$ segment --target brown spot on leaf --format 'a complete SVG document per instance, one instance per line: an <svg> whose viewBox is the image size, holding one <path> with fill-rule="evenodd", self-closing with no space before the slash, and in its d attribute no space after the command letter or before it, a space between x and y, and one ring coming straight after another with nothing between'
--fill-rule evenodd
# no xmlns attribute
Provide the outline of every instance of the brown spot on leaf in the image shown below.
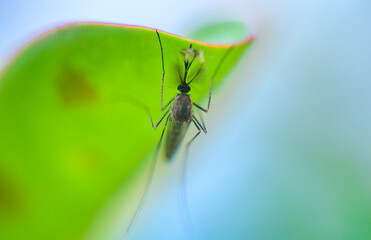
<svg viewBox="0 0 371 240"><path fill-rule="evenodd" d="M13 219L18 217L22 211L21 207L21 203L22 201L19 187L13 180L15 179L10 178L10 175L5 173L5 172L0 170L0 214Z"/></svg>
<svg viewBox="0 0 371 240"><path fill-rule="evenodd" d="M62 100L64 104L71 105L83 105L92 104L96 102L98 98L97 90L88 80L86 74L77 71L72 69L73 68L66 67L59 76L57 80L57 86Z"/></svg>

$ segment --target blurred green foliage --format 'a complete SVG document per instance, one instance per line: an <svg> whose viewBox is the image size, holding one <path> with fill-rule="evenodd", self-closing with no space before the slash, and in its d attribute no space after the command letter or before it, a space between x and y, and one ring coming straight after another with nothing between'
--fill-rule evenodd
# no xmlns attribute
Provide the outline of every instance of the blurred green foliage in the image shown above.
<svg viewBox="0 0 371 240"><path fill-rule="evenodd" d="M161 78L162 74L160 48L155 30L141 27L97 24L76 24L57 29L44 35L29 45L7 66L0 79L0 239L83 239L98 211L113 192L117 190L141 161L148 155L159 138L160 131L152 131L147 113L126 101L128 97L137 99L149 106L155 121L161 116L160 105ZM176 80L173 75L175 64L180 61L180 51L193 43L193 48L204 52L207 70L204 74L202 81L192 86L192 99L198 101L208 94L210 77L221 58L231 45L212 45L196 42L166 33L160 32L163 46L166 72L164 95L164 103L176 94ZM221 80L234 65L244 51L251 44L251 39L236 45L222 66L214 82L216 87L220 84Z"/></svg>

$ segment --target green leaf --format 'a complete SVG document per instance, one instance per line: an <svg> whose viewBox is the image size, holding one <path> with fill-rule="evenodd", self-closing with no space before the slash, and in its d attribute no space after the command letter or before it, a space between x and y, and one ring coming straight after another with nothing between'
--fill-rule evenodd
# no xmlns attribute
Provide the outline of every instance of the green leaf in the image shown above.
<svg viewBox="0 0 371 240"><path fill-rule="evenodd" d="M157 35L154 29L133 26L98 24L76 24L57 29L42 36L24 49L3 71L0 78L0 239L82 239L99 211L109 198L126 180L131 173L153 149L159 138L160 130L152 131L147 113L127 99L136 99L149 107L155 121L161 117L160 104L162 68L160 47ZM176 88L178 82L175 71L175 64L181 61L180 50L188 48L191 42L194 49L202 50L206 61L206 69L200 82L191 85L192 89L190 93L193 101L197 102L207 96L210 85L210 79L222 57L232 45L213 45L182 38L159 30L164 52L165 72L164 103L177 93ZM234 45L233 49L223 63L214 80L214 86L217 88L251 42L251 38Z"/></svg>

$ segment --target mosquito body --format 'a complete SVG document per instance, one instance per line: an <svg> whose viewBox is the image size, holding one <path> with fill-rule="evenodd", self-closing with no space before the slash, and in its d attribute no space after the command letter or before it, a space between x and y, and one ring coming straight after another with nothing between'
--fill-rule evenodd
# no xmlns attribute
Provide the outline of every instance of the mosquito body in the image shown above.
<svg viewBox="0 0 371 240"><path fill-rule="evenodd" d="M190 95L188 94L191 90L190 83L199 77L204 68L203 69L204 60L202 51L194 50L191 43L188 49L183 49L182 54L183 62L183 66L178 66L178 71L180 83L176 89L180 92L174 97L163 107L163 92L165 72L163 53L163 50L160 35L158 31L156 31L161 49L162 63L163 74L162 76L161 99L161 110L168 109L156 125L153 125L152 118L151 119L152 126L155 130L159 124L166 118L163 131L160 140L159 145L161 144L165 130L167 130L165 148L165 152L167 159L171 159L172 156L182 140L191 122L193 122L199 132L189 141L188 146L202 131L207 132L206 128L202 119L202 126L193 113L193 105L202 111L207 112L209 111L212 89L212 78L210 85L209 100L207 110L192 102ZM194 64L198 61L197 65ZM168 106L172 103L171 107Z"/></svg>
<svg viewBox="0 0 371 240"><path fill-rule="evenodd" d="M202 107L192 101L189 93L191 89L190 84L199 77L204 68L203 67L204 61L202 51L194 50L191 43L188 49L183 49L181 53L183 60L183 66L178 66L178 71L180 83L176 89L180 92L174 97L163 107L163 93L165 73L163 50L161 39L159 32L156 30L161 51L162 67L161 108L162 111L166 110L165 112L158 122L154 126L149 109L145 107L149 114L151 124L153 129L156 129L163 120L166 119L163 128L159 143L158 143L154 158L151 164L151 171L147 185L138 207L127 229L128 232L142 204L145 196L149 188L154 172L157 160L157 156L163 139L165 130L167 131L165 142L165 154L167 159L170 160L183 139L190 124L193 123L198 131L189 141L186 146L186 154L190 145L197 136L202 132L207 133L206 127L200 114L200 122L193 113L193 106L206 113L209 111L212 91L213 80L222 63L233 47L228 48L225 54L217 66L210 80L210 88L207 108ZM185 159L183 165L182 183L184 183Z"/></svg>
<svg viewBox="0 0 371 240"><path fill-rule="evenodd" d="M173 154L183 138L187 130L192 119L193 112L192 105L192 101L189 95L185 93L181 93L176 96L172 105L171 110L169 121L169 126L167 127L167 131L165 149L166 156L169 160Z"/></svg>
<svg viewBox="0 0 371 240"><path fill-rule="evenodd" d="M174 153L184 136L191 122L193 122L199 131L197 135L203 130L206 134L206 128L198 124L197 125L198 121L193 114L193 103L189 94L188 93L191 89L189 85L193 80L197 78L202 70L203 59L202 56L202 52L192 49L192 43L187 50L183 50L184 72L183 74L181 67L178 68L180 80L180 84L177 89L180 93L175 96L170 102L173 101L169 115L169 125L167 128L167 132L165 148L165 153L167 158L170 159ZM192 64L198 57L201 62L201 64L194 75L190 77L189 72L191 68Z"/></svg>

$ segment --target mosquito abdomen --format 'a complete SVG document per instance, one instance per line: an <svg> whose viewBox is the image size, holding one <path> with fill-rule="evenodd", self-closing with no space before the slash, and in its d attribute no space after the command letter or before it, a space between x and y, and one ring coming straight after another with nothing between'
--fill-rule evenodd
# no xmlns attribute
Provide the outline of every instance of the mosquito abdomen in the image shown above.
<svg viewBox="0 0 371 240"><path fill-rule="evenodd" d="M176 96L173 103L171 111L171 115L167 131L166 146L166 156L169 160L183 138L186 131L192 118L192 103L191 99L189 95L185 93L181 93Z"/></svg>
<svg viewBox="0 0 371 240"><path fill-rule="evenodd" d="M192 120L192 102L190 96L187 94L181 93L183 94L178 94L174 100L171 111L171 118L178 121L182 122L183 121L188 121L188 122Z"/></svg>
<svg viewBox="0 0 371 240"><path fill-rule="evenodd" d="M166 143L165 147L166 149L166 155L167 159L170 159L180 143L184 136L186 131L187 131L190 121L180 121L172 119L170 119L169 125L167 130Z"/></svg>

